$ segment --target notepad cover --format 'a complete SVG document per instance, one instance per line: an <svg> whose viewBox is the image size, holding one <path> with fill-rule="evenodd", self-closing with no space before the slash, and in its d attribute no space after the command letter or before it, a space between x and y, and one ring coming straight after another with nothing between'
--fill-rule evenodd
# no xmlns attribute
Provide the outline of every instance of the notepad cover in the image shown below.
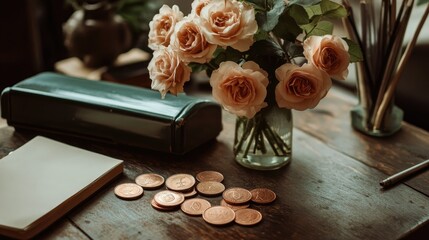
<svg viewBox="0 0 429 240"><path fill-rule="evenodd" d="M68 145L43 137L38 136L0 160L0 235L23 239L32 237L50 225L115 177L123 172L123 162L119 160Z"/></svg>

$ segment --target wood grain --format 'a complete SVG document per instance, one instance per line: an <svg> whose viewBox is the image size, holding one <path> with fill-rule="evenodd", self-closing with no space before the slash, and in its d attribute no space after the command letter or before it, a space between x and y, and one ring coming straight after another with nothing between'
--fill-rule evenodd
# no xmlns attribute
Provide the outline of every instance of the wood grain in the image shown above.
<svg viewBox="0 0 429 240"><path fill-rule="evenodd" d="M323 99L316 109L300 112L294 112L294 126L322 141L332 148L383 172L389 176L404 169L408 168L429 158L429 152L428 148L429 138L429 133L425 131L404 122L401 130L391 137L377 138L368 136L354 130L351 126L350 111L357 102L343 97L338 89L333 89L325 99ZM424 193L429 196L429 170L406 182L406 184Z"/></svg>
<svg viewBox="0 0 429 240"><path fill-rule="evenodd" d="M420 226L427 226L429 203L427 196L403 184L386 191L380 189L378 181L406 164L396 159L425 158L427 133L405 124L403 130L392 138L380 139L369 138L352 130L347 116L353 102L344 101L341 95L330 94L316 110L296 113L294 119L293 158L292 162L288 167L274 171L257 171L244 168L234 162L231 148L235 116L225 113L223 117L224 129L216 140L210 142L184 156L176 156L140 149L103 144L80 139L57 136L47 136L63 142L126 161L124 175L106 186L70 213L63 219L64 223L55 224L45 233L48 238L61 238L76 233L77 238L108 239L396 239L408 233L420 230ZM223 173L225 177L224 183L226 187L243 187L250 190L259 187L271 188L279 196L272 205L251 205L263 214L263 221L254 227L245 227L234 224L218 227L205 223L201 217L191 217L179 211L159 212L151 207L150 201L158 190L146 191L142 198L132 201L124 201L114 196L113 189L118 183L131 182L141 173L154 172L166 177L178 173L188 173L194 175L203 170L214 170ZM10 127L0 128L0 157L17 148L33 137L35 133L15 131ZM414 179L416 186L424 185L429 178L424 174L418 178ZM208 200L214 205L219 205L220 197L210 198L199 196Z"/></svg>

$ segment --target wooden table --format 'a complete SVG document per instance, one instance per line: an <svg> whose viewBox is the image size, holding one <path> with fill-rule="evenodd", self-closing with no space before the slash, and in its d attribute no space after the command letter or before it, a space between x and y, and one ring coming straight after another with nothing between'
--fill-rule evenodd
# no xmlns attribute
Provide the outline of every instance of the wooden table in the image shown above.
<svg viewBox="0 0 429 240"><path fill-rule="evenodd" d="M233 132L234 116L224 113L224 129L218 138L184 156L178 157L140 149L106 145L79 139L60 137L56 139L72 145L124 160L125 168L123 176L106 186L37 237L41 239L69 238L74 239L392 239L421 236L428 232L429 208L429 172L423 173L388 190L382 190L377 182L389 175L429 158L429 133L405 123L401 131L392 137L379 139L363 135L351 129L349 111L357 101L334 88L315 110L294 113L293 161L288 167L274 171L257 171L244 168L234 162L231 148ZM249 189L264 187L274 190L279 198L271 205L251 205L263 213L263 222L253 227L245 227L234 224L218 227L205 223L201 217L187 216L179 210L171 212L159 212L151 207L150 200L158 190L146 191L142 198L132 201L119 200L112 191L118 183L131 182L141 173L154 172L167 177L176 173L195 174L204 170L215 170L225 174L225 187L243 187ZM2 127L0 131L0 157L4 156L32 138L35 134L15 131L10 127ZM219 204L220 197L206 198L213 204Z"/></svg>

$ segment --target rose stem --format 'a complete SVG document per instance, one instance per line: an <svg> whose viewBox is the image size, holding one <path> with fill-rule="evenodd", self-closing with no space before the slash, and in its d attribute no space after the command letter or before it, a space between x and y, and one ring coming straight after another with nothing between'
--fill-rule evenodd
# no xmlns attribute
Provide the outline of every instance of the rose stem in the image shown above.
<svg viewBox="0 0 429 240"><path fill-rule="evenodd" d="M253 127L250 126L253 125L251 120L249 118L247 121L240 118L239 120L240 124L244 122L244 121L246 122L246 126L244 127L243 132L241 135L239 142L236 147L235 146L236 151L240 151L243 144L245 140L250 133L253 128ZM236 126L237 127L239 127L238 123ZM236 131L237 133L237 128ZM238 138L238 135L237 136Z"/></svg>
<svg viewBox="0 0 429 240"><path fill-rule="evenodd" d="M267 127L267 125L266 123L263 127L263 130L266 136L267 140L274 152L276 156L279 156L279 154L276 148L275 143L273 143L273 137L269 131Z"/></svg>
<svg viewBox="0 0 429 240"><path fill-rule="evenodd" d="M244 153L243 152L243 157L247 157L249 151L253 141L254 140L257 133L259 131L260 123L258 120L254 125L251 131L251 133L250 138L248 142Z"/></svg>

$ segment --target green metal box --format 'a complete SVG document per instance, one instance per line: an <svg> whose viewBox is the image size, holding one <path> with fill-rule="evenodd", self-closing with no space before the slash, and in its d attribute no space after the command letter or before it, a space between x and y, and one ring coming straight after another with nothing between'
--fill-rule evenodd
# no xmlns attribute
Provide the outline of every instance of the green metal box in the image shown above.
<svg viewBox="0 0 429 240"><path fill-rule="evenodd" d="M89 138L112 143L127 145L176 154L184 154L205 142L216 137L222 129L221 116L221 107L214 102L184 95L174 96L167 94L166 99L161 99L160 94L152 90L125 85L99 81L94 81L46 72L34 76L5 89L2 93L1 100L2 117L6 119L9 125L13 126L17 129L30 129L45 132L52 132Z"/></svg>

